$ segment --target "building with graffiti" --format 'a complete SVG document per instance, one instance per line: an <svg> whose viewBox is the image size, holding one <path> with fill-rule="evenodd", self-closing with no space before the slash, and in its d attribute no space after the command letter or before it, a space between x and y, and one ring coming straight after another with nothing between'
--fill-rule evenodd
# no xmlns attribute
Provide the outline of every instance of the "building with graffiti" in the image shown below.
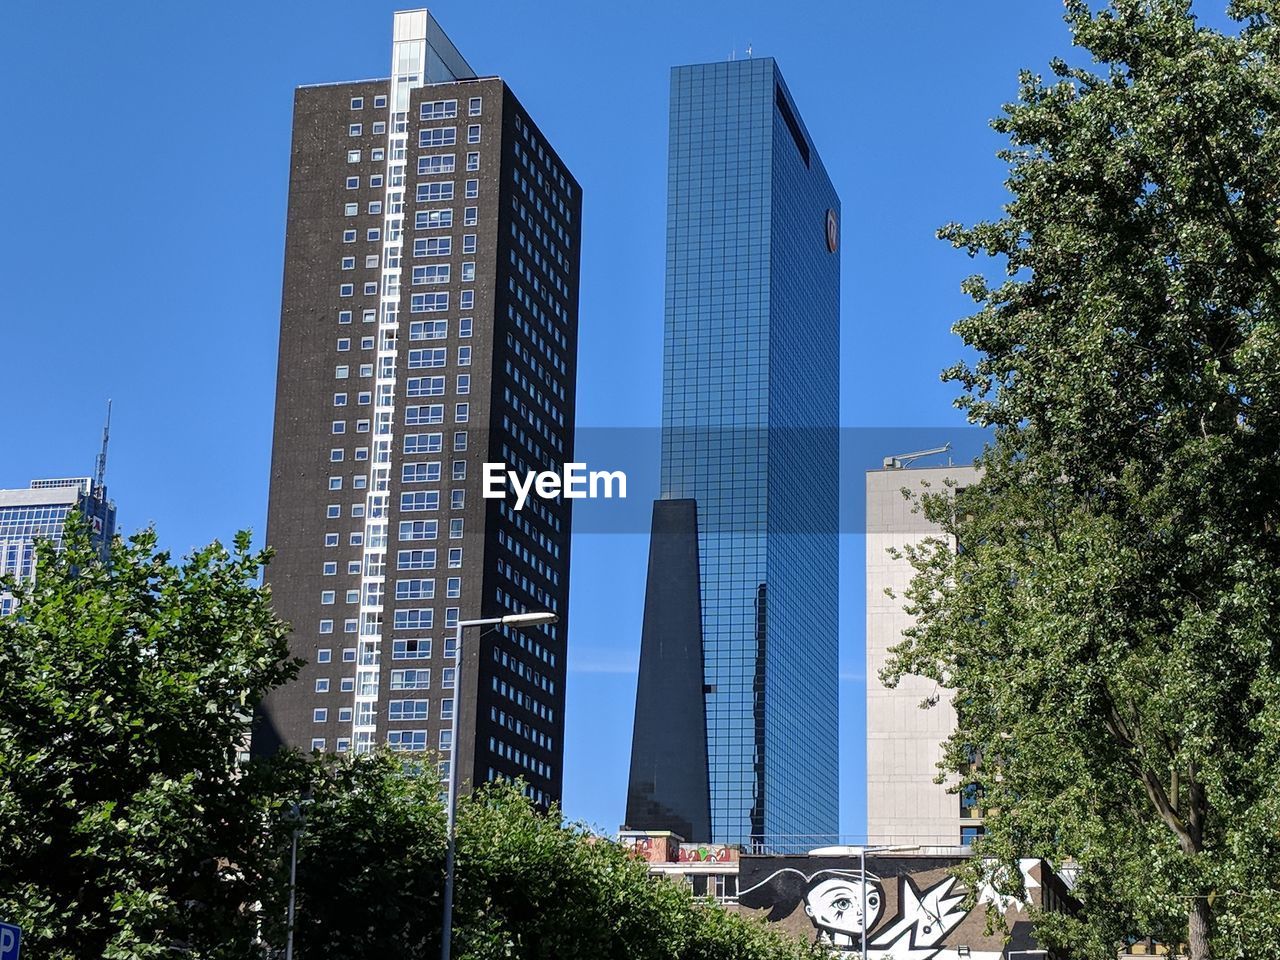
<svg viewBox="0 0 1280 960"><path fill-rule="evenodd" d="M829 945L836 954L860 955L865 934L867 960L945 960L964 957L973 960L1042 960L1053 956L1035 941L1031 919L1034 910L1071 911L1076 907L1067 882L1040 859L1024 859L1020 864L1027 899L1020 901L1000 896L991 888L971 892L956 879L955 870L970 854L965 847L938 847L888 855L862 854L857 847L828 848L808 854L777 856L743 852L733 846L683 843L674 833L648 834L638 832L621 834L620 840L648 862L651 872L689 885L695 895L711 897L737 912L761 917L791 934ZM988 925L992 913L999 923Z"/></svg>

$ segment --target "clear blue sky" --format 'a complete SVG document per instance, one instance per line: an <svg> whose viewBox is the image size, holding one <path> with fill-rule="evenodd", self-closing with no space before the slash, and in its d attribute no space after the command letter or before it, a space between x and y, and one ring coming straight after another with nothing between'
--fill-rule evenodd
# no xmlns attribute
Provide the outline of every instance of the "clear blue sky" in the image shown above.
<svg viewBox="0 0 1280 960"><path fill-rule="evenodd" d="M103 3L18 1L6 4L0 47L4 228L0 236L0 389L5 409L0 487L24 486L33 477L90 473L107 397L116 401L108 481L127 531L154 521L164 544L179 552L247 526L263 532L269 469L292 94L298 84L386 76L392 11L406 2ZM668 67L743 55L746 46L777 59L843 202L842 419L850 427L957 427L961 422L937 373L962 353L948 328L968 307L957 287L970 262L932 237L942 222L995 216L1005 194L988 119L1015 95L1018 68L1041 69L1069 43L1058 2L1007 0L901 5L828 0L614 3L597 0L443 0L430 8L479 73L503 75L566 160L585 189L578 423L585 426L651 426L659 423ZM564 805L568 815L613 830L622 819L646 553L643 535L581 535L574 546ZM848 534L842 538L842 831L863 830L863 541ZM842 479L851 504L861 500L862 471L880 455L913 449L930 432L875 436Z"/></svg>

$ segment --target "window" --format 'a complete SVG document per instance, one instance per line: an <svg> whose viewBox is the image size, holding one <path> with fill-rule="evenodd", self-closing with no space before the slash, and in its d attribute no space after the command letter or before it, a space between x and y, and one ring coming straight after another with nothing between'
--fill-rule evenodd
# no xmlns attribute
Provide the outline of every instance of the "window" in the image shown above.
<svg viewBox="0 0 1280 960"><path fill-rule="evenodd" d="M478 171L480 168L480 156L479 152L469 152L466 156L466 171Z"/></svg>
<svg viewBox="0 0 1280 960"><path fill-rule="evenodd" d="M474 291L467 290L460 292L459 305L460 309L472 309L474 306Z"/></svg>
<svg viewBox="0 0 1280 960"><path fill-rule="evenodd" d="M415 321L410 323L410 341L434 340L445 339L447 335L447 320L431 320L429 321Z"/></svg>
<svg viewBox="0 0 1280 960"><path fill-rule="evenodd" d="M415 229L420 230L452 227L453 222L453 209L440 209L436 210L415 211Z"/></svg>
<svg viewBox="0 0 1280 960"><path fill-rule="evenodd" d="M420 107L420 119L440 119L456 117L458 105L456 100L424 101Z"/></svg>
<svg viewBox="0 0 1280 960"><path fill-rule="evenodd" d="M370 158L373 162L381 162L384 160L385 152L383 148L375 148L371 150Z"/></svg>
<svg viewBox="0 0 1280 960"><path fill-rule="evenodd" d="M357 236L357 231L353 229L343 231L343 243L355 243ZM344 258L344 264L345 262L346 258Z"/></svg>
<svg viewBox="0 0 1280 960"><path fill-rule="evenodd" d="M392 660L415 659L429 659L431 655L431 640L427 637L417 639L399 639L393 641L392 654Z"/></svg>
<svg viewBox="0 0 1280 960"><path fill-rule="evenodd" d="M444 404L431 404L429 405L416 405L407 407L404 422L406 426L414 426L436 424L442 423L444 418Z"/></svg>
<svg viewBox="0 0 1280 960"><path fill-rule="evenodd" d="M361 159L361 151L357 149L355 150L349 150L347 153L347 163L358 163Z"/></svg>
<svg viewBox="0 0 1280 960"><path fill-rule="evenodd" d="M387 97L384 95L376 95L374 101L374 108L385 108L387 104Z"/></svg>
<svg viewBox="0 0 1280 960"><path fill-rule="evenodd" d="M383 175L371 175L369 179L369 186L372 188L379 188L383 186Z"/></svg>
<svg viewBox="0 0 1280 960"><path fill-rule="evenodd" d="M363 109L364 102L362 97L353 97L350 101L350 108L353 110L358 110Z"/></svg>
<svg viewBox="0 0 1280 960"><path fill-rule="evenodd" d="M452 464L452 480L465 480L467 472L465 460L454 460Z"/></svg>
<svg viewBox="0 0 1280 960"><path fill-rule="evenodd" d="M404 731L389 731L387 735L387 744L389 749L394 752L422 752L426 750L427 736L427 730L406 730Z"/></svg>
<svg viewBox="0 0 1280 960"><path fill-rule="evenodd" d="M434 482L440 480L440 462L434 462L402 463L402 483L425 482Z"/></svg>
<svg viewBox="0 0 1280 960"><path fill-rule="evenodd" d="M472 336L472 318L459 318L459 337L466 338Z"/></svg>
<svg viewBox="0 0 1280 960"><path fill-rule="evenodd" d="M350 283L340 285L339 297L348 298L354 296L354 285Z"/></svg>
<svg viewBox="0 0 1280 960"><path fill-rule="evenodd" d="M465 194L466 198L478 198L478 179L467 179L465 186Z"/></svg>
<svg viewBox="0 0 1280 960"><path fill-rule="evenodd" d="M469 99L469 105L468 112L470 116L476 116L480 115L482 107L482 97L473 97Z"/></svg>
<svg viewBox="0 0 1280 960"><path fill-rule="evenodd" d="M416 201L420 203L425 202L438 202L452 200L454 195L454 183L450 181L433 181L435 182L419 183L416 190Z"/></svg>
<svg viewBox="0 0 1280 960"><path fill-rule="evenodd" d="M341 514L341 509L340 505L334 504L327 505L327 518L339 518Z"/></svg>
<svg viewBox="0 0 1280 960"><path fill-rule="evenodd" d="M410 300L410 313L440 312L448 310L449 296L448 291L438 293L412 293Z"/></svg>
<svg viewBox="0 0 1280 960"><path fill-rule="evenodd" d="M381 135L385 134L385 129L386 125L384 121L378 121L373 124L372 131L374 135Z"/></svg>
<svg viewBox="0 0 1280 960"><path fill-rule="evenodd" d="M387 720L392 721L421 720L428 720L429 701L424 699L417 700L389 700Z"/></svg>
<svg viewBox="0 0 1280 960"><path fill-rule="evenodd" d="M413 550L399 550L397 558L397 569L404 570L435 569L436 564L436 551L432 549L415 549Z"/></svg>
<svg viewBox="0 0 1280 960"><path fill-rule="evenodd" d="M378 293L378 285L376 281L369 281L364 284L363 293L368 296L375 295Z"/></svg>
<svg viewBox="0 0 1280 960"><path fill-rule="evenodd" d="M454 154L431 154L418 157L417 170L418 175L424 175L454 172L456 161Z"/></svg>
<svg viewBox="0 0 1280 960"><path fill-rule="evenodd" d="M329 619L322 619L319 624L319 633L324 634L331 634L333 631L333 620Z"/></svg>
<svg viewBox="0 0 1280 960"><path fill-rule="evenodd" d="M317 650L317 663L330 663L332 658L332 652L331 648L325 648Z"/></svg>
<svg viewBox="0 0 1280 960"><path fill-rule="evenodd" d="M339 338L337 342L336 349L340 352L344 352L350 349L351 342L349 338Z"/></svg>
<svg viewBox="0 0 1280 960"><path fill-rule="evenodd" d="M419 147L432 147L451 146L456 144L456 127L451 126L419 130Z"/></svg>
<svg viewBox="0 0 1280 960"><path fill-rule="evenodd" d="M450 520L449 539L462 539L464 530L463 522L463 518L455 518Z"/></svg>
<svg viewBox="0 0 1280 960"><path fill-rule="evenodd" d="M367 391L362 391L357 393L357 405L369 405L371 401L371 393Z"/></svg>
<svg viewBox="0 0 1280 960"><path fill-rule="evenodd" d="M468 440L466 431L454 432L453 441L453 449L458 452L467 450Z"/></svg>
<svg viewBox="0 0 1280 960"><path fill-rule="evenodd" d="M475 262L469 261L462 264L461 279L464 282L475 282L476 266Z"/></svg>
<svg viewBox="0 0 1280 960"><path fill-rule="evenodd" d="M406 396L411 398L429 396L439 396L444 394L445 388L445 377L439 376L437 377L423 377L409 378L406 382Z"/></svg>
<svg viewBox="0 0 1280 960"><path fill-rule="evenodd" d="M359 206L358 202L344 203L344 216L354 216L358 214L359 210Z"/></svg>
<svg viewBox="0 0 1280 960"><path fill-rule="evenodd" d="M465 254L472 254L476 252L477 246L477 239L475 234L465 234L463 238L462 252Z"/></svg>
<svg viewBox="0 0 1280 960"><path fill-rule="evenodd" d="M439 509L439 491L410 491L402 492L400 506L402 512L434 511Z"/></svg>
<svg viewBox="0 0 1280 960"><path fill-rule="evenodd" d="M408 351L408 360L407 364L409 369L433 368L445 366L447 361L447 348L442 347L426 348L412 349Z"/></svg>
<svg viewBox="0 0 1280 960"><path fill-rule="evenodd" d="M396 581L396 600L412 600L433 599L435 592L435 579L401 579Z"/></svg>
<svg viewBox="0 0 1280 960"><path fill-rule="evenodd" d="M457 361L459 366L469 366L471 363L471 357L472 351L470 345L458 346L458 357Z"/></svg>
<svg viewBox="0 0 1280 960"><path fill-rule="evenodd" d="M361 561L358 560L348 561L347 573L350 575L359 575L361 572Z"/></svg>
<svg viewBox="0 0 1280 960"><path fill-rule="evenodd" d="M461 577L448 577L446 583L446 597L452 599L459 598L461 593Z"/></svg>
<svg viewBox="0 0 1280 960"><path fill-rule="evenodd" d="M399 541L404 542L410 542L424 540L435 540L438 535L438 520L415 520L413 521L401 521L399 525Z"/></svg>
<svg viewBox="0 0 1280 960"><path fill-rule="evenodd" d="M349 136L360 136L362 133L362 125L359 123L354 123L349 125L349 131L348 129Z"/></svg>
<svg viewBox="0 0 1280 960"><path fill-rule="evenodd" d="M454 689L455 681L456 668L452 667L447 667L442 669L441 674L441 685L443 689Z"/></svg>
<svg viewBox="0 0 1280 960"><path fill-rule="evenodd" d="M463 548L459 547L449 548L448 559L448 566L452 569L457 569L462 567L463 561Z"/></svg>
<svg viewBox="0 0 1280 960"><path fill-rule="evenodd" d="M356 658L356 652L355 648L344 648L342 652L342 658L343 662L355 662Z"/></svg>
<svg viewBox="0 0 1280 960"><path fill-rule="evenodd" d="M456 489L451 491L450 505L451 509L462 509L465 504L465 490L461 489Z"/></svg>
<svg viewBox="0 0 1280 960"><path fill-rule="evenodd" d="M430 669L402 669L391 671L391 690L410 689L430 689Z"/></svg>
<svg viewBox="0 0 1280 960"><path fill-rule="evenodd" d="M368 213L373 215L380 214L382 210L382 202L378 200L368 202L367 211Z"/></svg>
<svg viewBox="0 0 1280 960"><path fill-rule="evenodd" d="M469 418L469 404L464 402L455 404L455 423L461 423L468 422Z"/></svg>
<svg viewBox="0 0 1280 960"><path fill-rule="evenodd" d="M346 425L344 420L331 421L331 432L334 434L344 434Z"/></svg>
<svg viewBox="0 0 1280 960"><path fill-rule="evenodd" d="M349 365L337 365L335 368L335 379L345 379L349 377Z"/></svg>
<svg viewBox="0 0 1280 960"><path fill-rule="evenodd" d="M313 738L311 741L311 751L324 751L326 742L325 738Z"/></svg>
<svg viewBox="0 0 1280 960"><path fill-rule="evenodd" d="M452 730L447 728L441 730L439 734L439 750L450 750L452 745Z"/></svg>
<svg viewBox="0 0 1280 960"><path fill-rule="evenodd" d="M335 533L325 533L325 547L335 547L339 545L339 534Z"/></svg>
<svg viewBox="0 0 1280 960"><path fill-rule="evenodd" d="M358 189L359 185L359 177L357 176L346 177L346 189Z"/></svg>
<svg viewBox="0 0 1280 960"><path fill-rule="evenodd" d="M417 285L447 283L450 279L451 268L448 263L440 264L420 264L412 266L412 284Z"/></svg>
<svg viewBox="0 0 1280 960"><path fill-rule="evenodd" d="M337 574L337 561L331 561L329 562L324 562L322 568L322 574L325 576L333 576Z"/></svg>
<svg viewBox="0 0 1280 960"><path fill-rule="evenodd" d="M378 241L380 238L380 228L368 228L366 239L369 241Z"/></svg>
<svg viewBox="0 0 1280 960"><path fill-rule="evenodd" d="M347 404L347 393L335 393L333 402L335 407L341 407Z"/></svg>
<svg viewBox="0 0 1280 960"><path fill-rule="evenodd" d="M440 720L453 720L453 706L454 702L453 698L445 698L440 701Z"/></svg>
<svg viewBox="0 0 1280 960"><path fill-rule="evenodd" d="M317 678L315 682L315 693L325 693L329 692L329 686L330 682L328 678Z"/></svg>
<svg viewBox="0 0 1280 960"><path fill-rule="evenodd" d="M373 374L373 364L360 364L358 370L360 377L371 377Z"/></svg>
<svg viewBox="0 0 1280 960"><path fill-rule="evenodd" d="M352 321L352 311L348 310L343 310L339 312L338 319L339 324L350 324Z"/></svg>
<svg viewBox="0 0 1280 960"><path fill-rule="evenodd" d="M333 448L330 452L330 462L340 462L344 460L345 452L342 448Z"/></svg>
<svg viewBox="0 0 1280 960"><path fill-rule="evenodd" d="M424 237L414 239L413 252L414 257L424 257L447 256L452 253L452 237Z"/></svg>
<svg viewBox="0 0 1280 960"><path fill-rule="evenodd" d="M471 226L478 224L478 208L473 206L464 207L464 226Z"/></svg>
<svg viewBox="0 0 1280 960"><path fill-rule="evenodd" d="M481 124L470 124L467 129L467 142L471 144L476 144L480 142L481 136Z"/></svg>

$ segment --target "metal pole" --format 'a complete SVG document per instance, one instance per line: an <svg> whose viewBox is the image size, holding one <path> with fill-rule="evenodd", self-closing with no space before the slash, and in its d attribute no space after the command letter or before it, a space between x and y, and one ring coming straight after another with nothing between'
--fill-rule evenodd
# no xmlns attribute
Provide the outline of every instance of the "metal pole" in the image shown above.
<svg viewBox="0 0 1280 960"><path fill-rule="evenodd" d="M445 878L443 901L441 960L450 960L452 923L455 853L455 841L454 824L456 807L458 740L458 719L461 712L461 681L463 621L459 620L456 628L455 645L455 673L453 695L453 708L451 720L451 734L446 814L447 820Z"/></svg>
<svg viewBox="0 0 1280 960"><path fill-rule="evenodd" d="M295 909L296 876L297 866L297 847L300 828L295 828L292 833L290 881L288 908L286 954L286 960L292 960L293 956Z"/></svg>

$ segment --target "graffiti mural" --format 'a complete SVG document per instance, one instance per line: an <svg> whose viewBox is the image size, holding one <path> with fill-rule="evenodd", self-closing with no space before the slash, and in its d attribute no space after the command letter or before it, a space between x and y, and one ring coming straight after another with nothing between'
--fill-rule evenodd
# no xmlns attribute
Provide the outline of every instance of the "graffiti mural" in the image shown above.
<svg viewBox="0 0 1280 960"><path fill-rule="evenodd" d="M761 914L798 934L808 930L810 937L841 952L860 953L865 930L868 960L927 960L968 957L972 960L1002 960L1008 950L1036 950L1025 903L997 898L991 890L980 891L974 910L965 909L966 892L949 870L960 860L954 857L868 857L865 874L857 857L803 856L766 857L742 856L739 879L739 906L744 912ZM1036 859L1023 863L1023 874L1029 897L1038 904L1046 867ZM1006 943L1003 934L986 932L986 909L992 905L1004 918L1010 941Z"/></svg>
<svg viewBox="0 0 1280 960"><path fill-rule="evenodd" d="M678 862L728 863L737 861L739 852L736 847L720 844L703 844L681 843L678 850Z"/></svg>

